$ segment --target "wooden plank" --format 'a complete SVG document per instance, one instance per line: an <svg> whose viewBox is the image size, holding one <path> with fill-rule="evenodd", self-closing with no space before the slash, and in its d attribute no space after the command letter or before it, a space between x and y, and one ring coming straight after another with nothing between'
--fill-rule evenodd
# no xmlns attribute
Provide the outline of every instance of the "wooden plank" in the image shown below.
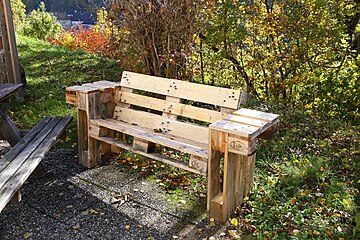
<svg viewBox="0 0 360 240"><path fill-rule="evenodd" d="M206 122L212 123L219 120L223 119L227 114L208 109L193 106L179 103L170 102L165 100L154 98L132 93L125 92L121 92L118 100L122 103L127 103L133 105L139 106L160 111L167 113L190 118Z"/></svg>
<svg viewBox="0 0 360 240"><path fill-rule="evenodd" d="M61 119L61 117L55 117L34 137L32 141L28 143L28 145L24 148L19 153L0 173L0 189L2 188L12 175L16 174L15 173L18 169L35 150L42 142L52 130L59 122Z"/></svg>
<svg viewBox="0 0 360 240"><path fill-rule="evenodd" d="M10 48L10 41L8 33L8 27L6 21L7 17L5 11L5 2L2 0L0 4L1 6L0 15L0 19L1 31L3 34L3 46L4 56L6 67L5 67L7 71L7 78L5 79L0 79L0 83L14 83L13 74L12 62Z"/></svg>
<svg viewBox="0 0 360 240"><path fill-rule="evenodd" d="M0 133L1 137L8 141L11 146L15 146L17 142L19 142L20 141L22 137L20 132L12 121L4 111L0 108Z"/></svg>
<svg viewBox="0 0 360 240"><path fill-rule="evenodd" d="M208 171L208 181L207 204L207 213L209 217L213 217L217 219L220 218L222 212L219 204L212 204L212 200L220 191L220 168L221 150L224 145L224 149L226 145L222 143L222 139L219 140L218 135L221 134L221 136L224 134L215 130L210 130L209 138Z"/></svg>
<svg viewBox="0 0 360 240"><path fill-rule="evenodd" d="M198 142L191 139L187 139L169 134L165 134L158 131L155 131L155 129L151 129L142 127L137 125L134 125L113 119L103 119L105 120L100 120L98 121L109 123L113 126L104 126L108 128L112 128L120 133L121 131L125 134L136 136L137 132L133 132L130 130L137 130L147 134L143 134L139 136L142 138L147 139L146 136L149 134L151 136L155 135L163 137L163 138L179 142L183 144L185 144L189 146L193 146L198 150L194 150L196 151L189 154L194 154L200 156L207 155L208 144ZM149 141L154 141L153 137L152 139L148 139ZM181 151L185 151L187 150L181 149L177 149ZM171 143L172 146L175 143ZM96 120L92 120L90 121L94 121Z"/></svg>
<svg viewBox="0 0 360 240"><path fill-rule="evenodd" d="M13 73L13 83L21 83L20 64L19 66L18 54L16 46L15 32L13 23L12 12L10 2L10 0L3 0L3 2L5 17L7 28L8 40L9 38L10 53L12 65Z"/></svg>
<svg viewBox="0 0 360 240"><path fill-rule="evenodd" d="M95 92L99 91L99 89L94 87L87 86L83 86L83 85L81 86L74 86L68 87L67 86L66 91L72 92L89 93Z"/></svg>
<svg viewBox="0 0 360 240"><path fill-rule="evenodd" d="M88 161L88 127L89 129L88 122L88 117L86 111L78 109L77 113L78 119L77 117L78 135L78 143L79 163L82 165L89 168L94 166L90 165Z"/></svg>
<svg viewBox="0 0 360 240"><path fill-rule="evenodd" d="M191 155L189 161L189 166L193 168L197 169L205 174L207 174L207 167L208 163L207 158L202 158L198 156L194 155Z"/></svg>
<svg viewBox="0 0 360 240"><path fill-rule="evenodd" d="M101 91L105 91L113 89L113 87L108 86L99 84L91 83L88 83L80 85L84 87L89 87L97 89Z"/></svg>
<svg viewBox="0 0 360 240"><path fill-rule="evenodd" d="M235 202L236 206L238 206L243 202L244 194L243 196L244 192L243 190L244 186L243 177L245 172L244 169L244 159L248 157L247 156L239 155L236 156L235 169Z"/></svg>
<svg viewBox="0 0 360 240"><path fill-rule="evenodd" d="M254 139L251 141L244 140L234 135L229 135L228 142L228 151L234 153L241 155L251 155L255 152L256 140L257 139Z"/></svg>
<svg viewBox="0 0 360 240"><path fill-rule="evenodd" d="M113 139L114 138L104 137L100 137L92 136L95 138L100 141L105 142L109 144L114 145L120 148L134 152L135 154L139 154L152 159L180 168L197 174L201 174L204 175L203 173L196 169L189 167L187 163L182 162L169 158L157 153L147 153L140 151L132 149L132 145L124 143Z"/></svg>
<svg viewBox="0 0 360 240"><path fill-rule="evenodd" d="M206 127L195 125L190 123L186 123L165 118L159 115L137 110L122 108L118 106L115 108L114 117L119 120L128 123L138 125L146 128L153 129L157 131L161 131L162 133L189 139L203 143L208 144L208 128Z"/></svg>
<svg viewBox="0 0 360 240"><path fill-rule="evenodd" d="M10 96L12 94L23 86L23 84L17 84L5 83L0 85L0 102L4 100Z"/></svg>
<svg viewBox="0 0 360 240"><path fill-rule="evenodd" d="M126 108L130 108L131 104L129 101L128 103L126 99L123 101L119 101L120 98L122 94L127 94L125 93L131 94L133 91L133 89L124 87L121 87L121 91L117 90L116 93L116 94L115 98L118 106L121 107Z"/></svg>
<svg viewBox="0 0 360 240"><path fill-rule="evenodd" d="M279 115L275 114L262 112L260 111L242 108L238 110L233 112L233 115L236 115L251 118L267 122L273 124L277 121L279 120Z"/></svg>
<svg viewBox="0 0 360 240"><path fill-rule="evenodd" d="M0 172L16 157L38 133L41 129L42 129L50 122L51 118L52 117L46 117L40 121L33 129L31 129L29 133L25 136L8 152L1 158L0 165Z"/></svg>
<svg viewBox="0 0 360 240"><path fill-rule="evenodd" d="M157 77L141 74L124 71L122 77L121 86L160 94L168 96L177 97L182 99L186 99L204 103L212 104L217 106L221 106L234 109L238 109L239 105L241 90L236 90L206 85L187 82L179 80Z"/></svg>
<svg viewBox="0 0 360 240"><path fill-rule="evenodd" d="M100 81L98 81L93 83L93 84L98 85L110 87L114 89L121 86L121 83L120 82L116 82L104 80Z"/></svg>
<svg viewBox="0 0 360 240"><path fill-rule="evenodd" d="M228 149L225 150L224 159L224 169L223 190L223 194L224 208L223 206L224 215L222 221L227 221L227 220L231 215L235 209L236 208L235 203L235 192L236 192L235 188L236 172L235 174L236 168L236 154L231 153L226 150Z"/></svg>
<svg viewBox="0 0 360 240"><path fill-rule="evenodd" d="M268 124L269 125L271 124L267 121L264 121L252 118L245 117L243 116L236 115L230 114L232 115L228 115L223 119L225 119L232 122L244 124L251 126L257 127L260 128L266 128Z"/></svg>
<svg viewBox="0 0 360 240"><path fill-rule="evenodd" d="M78 105L78 100L77 93L72 91L66 91L66 103L76 106Z"/></svg>
<svg viewBox="0 0 360 240"><path fill-rule="evenodd" d="M90 129L93 127L99 127L99 126L107 128L142 139L152 142L181 151L187 153L195 155L203 158L207 158L207 152L206 145L197 143L197 142L180 138L178 137L165 135L159 133L151 132L147 129L137 126L130 125L113 119L107 119L105 120L101 119L96 120L90 120ZM96 138L96 133L89 132L90 136Z"/></svg>
<svg viewBox="0 0 360 240"><path fill-rule="evenodd" d="M260 134L260 128L239 123L232 122L225 120L221 120L214 123L209 126L209 129L212 129L220 131L234 134L240 137L240 136L246 140L250 140L256 137Z"/></svg>
<svg viewBox="0 0 360 240"><path fill-rule="evenodd" d="M210 208L210 212L209 216L210 218L214 218L216 221L225 222L226 220L224 214L224 205L223 194L220 192L219 192L211 199L210 200L209 206Z"/></svg>
<svg viewBox="0 0 360 240"><path fill-rule="evenodd" d="M51 132L45 135L47 136L42 140L40 145L37 144L38 138L34 142L37 147L30 155L27 159L17 170L10 181L7 181L6 184L0 187L0 211L4 208L6 204L12 196L16 193L26 180L33 171L38 165L48 151L56 142L58 138L65 130L68 124L72 121L72 117L67 117L61 118L60 116L60 121L58 121L59 117L55 117L50 122L45 128L52 125L53 121L57 123L56 127L51 128ZM21 154L19 154L13 162L17 162L17 159L22 158ZM30 145L32 149L33 144ZM40 135L43 131L38 134Z"/></svg>
<svg viewBox="0 0 360 240"><path fill-rule="evenodd" d="M171 110L168 112L165 110L164 109L162 116L170 119L175 120L177 119L177 115L173 112ZM166 96L166 102L168 102L172 107L172 104L179 103L181 99L176 97Z"/></svg>

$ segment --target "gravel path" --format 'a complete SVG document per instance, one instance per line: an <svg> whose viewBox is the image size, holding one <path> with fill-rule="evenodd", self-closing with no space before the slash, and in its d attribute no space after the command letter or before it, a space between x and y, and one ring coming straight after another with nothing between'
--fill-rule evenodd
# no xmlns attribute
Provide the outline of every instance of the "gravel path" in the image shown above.
<svg viewBox="0 0 360 240"><path fill-rule="evenodd" d="M195 212L191 205L187 204L187 198L183 199L177 203L168 200L169 196L160 189L158 185L147 181L136 174L131 174L113 161L107 161L103 166L89 170L84 168L77 164L77 156L75 150L63 149L54 149L48 153L42 162L46 171L46 176L39 178L31 176L22 188L22 201L17 204L9 204L0 214L0 239L148 239L206 239L210 236L218 236L225 226L218 225L210 227L205 215L205 211ZM10 147L7 143L0 141L0 155L4 154Z"/></svg>

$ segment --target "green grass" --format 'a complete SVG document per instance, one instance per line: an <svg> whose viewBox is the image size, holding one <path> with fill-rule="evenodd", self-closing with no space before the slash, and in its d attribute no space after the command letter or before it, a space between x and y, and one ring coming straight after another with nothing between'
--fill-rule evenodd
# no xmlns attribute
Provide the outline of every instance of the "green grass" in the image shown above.
<svg viewBox="0 0 360 240"><path fill-rule="evenodd" d="M53 46L48 43L23 36L18 36L17 40L20 64L23 66L26 74L27 82L24 102L18 103L14 102L11 106L7 106L9 115L21 129L27 129L33 127L45 116L63 116L67 115L74 116L74 120L68 129L71 139L76 140L76 112L72 106L65 103L65 88L68 86L78 85L83 83L103 80L120 81L122 71L115 61L111 61L95 55L91 55L87 54L82 51L71 51L63 47Z"/></svg>
<svg viewBox="0 0 360 240"><path fill-rule="evenodd" d="M271 141L259 141L255 169L255 184L252 192L234 217L238 219L240 225L228 227L236 231L236 235L245 239L354 239L360 237L359 230L354 232L356 215L359 211L360 161L360 126L348 124L335 118L318 118L303 110L274 104L269 106L267 111L281 114L281 125L277 137ZM65 87L104 79L118 81L122 73L116 62L78 51L71 51L61 47L51 46L50 44L24 37L18 37L20 61L27 74L26 101L6 106L11 116L21 128L30 128L46 115L71 115L76 117L76 110L65 103ZM174 201L178 200L177 196L187 194L193 203L194 196L202 199L206 193L206 179L189 173L184 174L174 168L148 166L131 155L120 157L119 162L129 164L132 171L144 171L144 177L155 180L161 180L163 186L171 194ZM76 140L76 120L69 129L72 142ZM252 108L258 108L259 104L253 102Z"/></svg>

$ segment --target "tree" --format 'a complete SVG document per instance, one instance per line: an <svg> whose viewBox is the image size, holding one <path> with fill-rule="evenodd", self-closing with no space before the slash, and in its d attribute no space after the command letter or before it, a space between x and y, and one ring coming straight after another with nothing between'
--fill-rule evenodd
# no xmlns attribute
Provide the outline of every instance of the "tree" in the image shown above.
<svg viewBox="0 0 360 240"><path fill-rule="evenodd" d="M191 79L191 73L186 67L189 62L195 30L194 28L196 17L196 7L200 1L192 0L183 1L167 0L158 1L156 0L140 0L138 1L116 1L112 6L110 15L113 19L114 23L122 32L126 46L126 54L135 54L134 57L141 60L147 74L166 77L185 79Z"/></svg>
<svg viewBox="0 0 360 240"><path fill-rule="evenodd" d="M346 16L352 15L355 10L352 1L342 0L338 1L312 0L258 1L253 2L246 1L221 0L217 2L215 13L211 16L204 32L200 36L210 48L232 64L241 78L246 84L249 92L261 98L271 98L280 100L280 96L286 102L297 95L303 85L316 79L315 75L320 72L335 68L340 68L345 59L349 56L349 45L345 40L349 37L346 33Z"/></svg>
<svg viewBox="0 0 360 240"><path fill-rule="evenodd" d="M57 21L56 17L52 14L48 12L46 12L46 8L44 3L42 1L38 10L33 10L26 19L26 20L22 29L22 33L25 35L34 37L40 39L45 39L51 37L53 37L62 31L62 27L61 26Z"/></svg>

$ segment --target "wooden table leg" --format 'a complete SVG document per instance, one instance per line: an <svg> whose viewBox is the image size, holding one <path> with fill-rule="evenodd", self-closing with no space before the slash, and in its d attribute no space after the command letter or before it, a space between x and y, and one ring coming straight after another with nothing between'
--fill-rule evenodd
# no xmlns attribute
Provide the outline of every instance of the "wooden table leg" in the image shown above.
<svg viewBox="0 0 360 240"><path fill-rule="evenodd" d="M19 141L20 141L22 137L20 132L16 127L15 125L4 111L0 108L0 135L3 139L7 140L12 147Z"/></svg>

